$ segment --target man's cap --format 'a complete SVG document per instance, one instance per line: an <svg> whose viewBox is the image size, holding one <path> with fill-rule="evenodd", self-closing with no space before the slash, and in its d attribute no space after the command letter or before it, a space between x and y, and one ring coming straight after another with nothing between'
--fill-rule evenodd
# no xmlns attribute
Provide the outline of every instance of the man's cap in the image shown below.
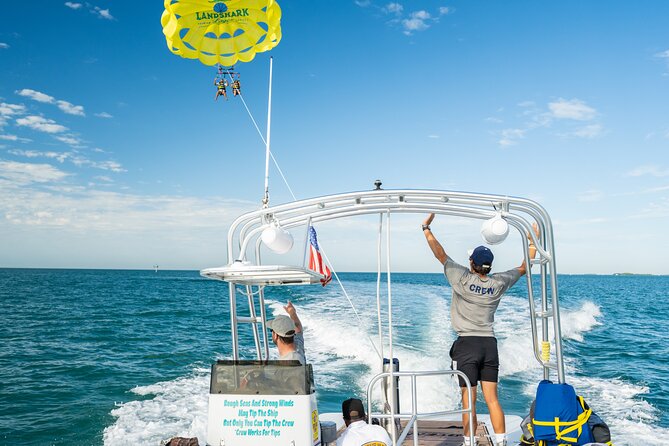
<svg viewBox="0 0 669 446"><path fill-rule="evenodd" d="M295 323L293 322L291 318L285 315L280 315L271 320L267 324L268 328L269 328L273 331L280 336L285 337L292 337L295 335L296 329Z"/></svg>
<svg viewBox="0 0 669 446"><path fill-rule="evenodd" d="M363 404L361 400L355 398L351 398L346 400L342 403L342 413L344 419L360 419L365 418L365 412Z"/></svg>
<svg viewBox="0 0 669 446"><path fill-rule="evenodd" d="M488 248L484 246L477 246L470 254L470 259L478 266L482 266L491 267L494 257L492 251Z"/></svg>

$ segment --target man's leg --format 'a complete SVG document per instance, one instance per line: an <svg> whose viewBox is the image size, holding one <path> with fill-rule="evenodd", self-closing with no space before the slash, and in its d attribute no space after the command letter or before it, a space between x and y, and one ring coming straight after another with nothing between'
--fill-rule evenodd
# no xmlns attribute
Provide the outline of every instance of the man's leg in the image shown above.
<svg viewBox="0 0 669 446"><path fill-rule="evenodd" d="M498 386L497 382L481 381L481 385L484 397L489 410L491 421L496 434L501 434L505 433L505 419L503 410L498 400L497 388Z"/></svg>
<svg viewBox="0 0 669 446"><path fill-rule="evenodd" d="M474 428L474 434L476 431L477 421L476 410L477 386L473 385L471 388L472 392L472 420ZM466 387L461 387L463 409L465 410L470 407L469 402L469 395ZM466 437L470 435L469 417L467 413L463 413L462 416L464 431L464 436Z"/></svg>

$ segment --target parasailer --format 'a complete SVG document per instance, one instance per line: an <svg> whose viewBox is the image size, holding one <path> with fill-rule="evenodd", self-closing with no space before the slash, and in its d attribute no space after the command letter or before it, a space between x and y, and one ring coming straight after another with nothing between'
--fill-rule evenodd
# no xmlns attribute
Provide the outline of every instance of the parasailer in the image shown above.
<svg viewBox="0 0 669 446"><path fill-rule="evenodd" d="M238 74L236 79L232 82L232 86L233 96L237 96L241 94L241 86L239 78L239 74Z"/></svg>
<svg viewBox="0 0 669 446"><path fill-rule="evenodd" d="M215 79L213 83L217 86L217 90L216 94L215 99L216 101L220 95L224 96L226 100L228 100L227 93L227 89L228 85L227 81L223 78L219 78L221 79Z"/></svg>
<svg viewBox="0 0 669 446"><path fill-rule="evenodd" d="M232 84L234 96L241 95L241 87L238 73L232 72L232 66L238 62L251 62L257 53L268 51L277 46L281 38L281 9L275 0L233 0L213 2L209 0L165 0L161 21L167 45L171 52L185 58L196 59L207 65L218 65L218 73L216 81L217 91L216 98L222 94L226 96L225 88L220 87L219 78L228 75ZM231 77L237 74L237 80Z"/></svg>

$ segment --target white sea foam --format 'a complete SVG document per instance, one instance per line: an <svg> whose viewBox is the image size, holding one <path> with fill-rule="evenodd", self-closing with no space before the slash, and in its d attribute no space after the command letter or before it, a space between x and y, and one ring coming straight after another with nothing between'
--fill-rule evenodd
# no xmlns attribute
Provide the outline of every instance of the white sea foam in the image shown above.
<svg viewBox="0 0 669 446"><path fill-rule="evenodd" d="M495 331L499 341L499 349L501 361L500 370L501 377L524 372L530 373L530 377L540 377L540 372L537 368L537 362L534 356L532 344L529 316L525 299L514 297L508 297L501 306L496 316ZM601 317L601 311L597 305L589 301L584 301L578 310L561 310L561 326L563 338L583 342L583 335L602 323L597 318ZM552 319L549 325L549 339L553 338ZM574 358L566 358L566 365L570 366ZM551 341L551 352L555 352L555 345ZM539 325L538 330L542 330Z"/></svg>
<svg viewBox="0 0 669 446"><path fill-rule="evenodd" d="M120 404L110 413L117 418L115 423L104 430L103 437L105 446L147 445L158 445L174 436L189 437L198 437L199 444L205 444L206 436L208 391L209 387L209 369L196 369L191 376L185 377L170 381L160 382L152 385L134 388L130 391L141 396L156 395L151 399L132 401Z"/></svg>
<svg viewBox="0 0 669 446"><path fill-rule="evenodd" d="M364 284L353 290L352 298L361 317L359 321L344 298L336 298L337 290L330 288L318 297L299 303L299 314L306 328L305 339L307 357L314 366L318 388L364 397L368 381L380 371L380 360L368 338L372 338L378 347L374 285ZM173 436L197 437L202 445L206 436L208 380L208 370L197 368L190 376L133 389L133 393L143 397L154 397L121 404L111 412L118 419L103 432L105 446L126 445L155 445ZM615 445L659 445L663 438L669 438L669 429L653 426L659 416L658 411L642 398L649 388L620 380L609 380L595 377L571 378L578 363L568 357L567 372L571 382L612 429ZM450 328L449 299L444 288L423 286L415 303L416 312L420 306L424 311L422 320L412 322L414 303L406 304L415 286L397 284L393 290L407 314L398 316L393 325L398 329L425 333L410 345L395 344L394 357L400 357L402 370L443 370L449 368L448 350L453 339ZM509 296L504 300L498 312L495 328L499 341L502 376L520 376L526 382L525 393L533 395L541 375L532 350L526 299ZM576 309L563 309L561 318L564 337L580 343L587 337L587 333L602 323L600 308L587 300ZM424 410L441 410L458 405L459 395L455 379L442 377L419 385L419 409ZM353 382L342 376L342 370L355 363L362 371ZM406 379L400 398L402 407L410 408L409 383ZM282 303L268 302L272 313L283 314ZM388 356L387 345L383 353Z"/></svg>

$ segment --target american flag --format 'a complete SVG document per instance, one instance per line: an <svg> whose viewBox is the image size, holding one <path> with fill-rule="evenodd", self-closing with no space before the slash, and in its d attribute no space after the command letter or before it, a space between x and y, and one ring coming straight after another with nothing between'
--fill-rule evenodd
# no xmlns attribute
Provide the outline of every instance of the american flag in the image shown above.
<svg viewBox="0 0 669 446"><path fill-rule="evenodd" d="M319 249L316 232L313 226L309 226L310 251L309 262L309 268L319 274L323 275L324 277L321 281L322 286L327 285L332 280L331 271L324 262Z"/></svg>

